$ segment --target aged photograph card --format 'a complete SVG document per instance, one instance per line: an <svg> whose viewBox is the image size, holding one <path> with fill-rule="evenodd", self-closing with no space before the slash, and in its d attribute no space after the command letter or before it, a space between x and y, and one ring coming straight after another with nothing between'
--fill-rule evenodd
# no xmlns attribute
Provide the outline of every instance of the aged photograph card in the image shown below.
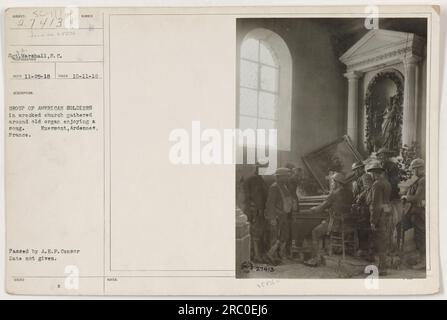
<svg viewBox="0 0 447 320"><path fill-rule="evenodd" d="M9 294L55 295L349 295L432 294L438 292L440 279L438 221L439 8L427 6L281 7L112 8L62 7L8 8L4 13L5 101L6 289Z"/></svg>

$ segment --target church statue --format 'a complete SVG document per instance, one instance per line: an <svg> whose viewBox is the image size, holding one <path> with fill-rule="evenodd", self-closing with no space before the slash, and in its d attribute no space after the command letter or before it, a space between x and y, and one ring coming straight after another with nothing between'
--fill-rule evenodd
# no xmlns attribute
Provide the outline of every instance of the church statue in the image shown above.
<svg viewBox="0 0 447 320"><path fill-rule="evenodd" d="M400 116L398 103L398 99L397 95L391 97L389 102L383 113L382 132L382 147L383 147L389 150L396 151L400 149L399 133L400 127L400 122L399 120Z"/></svg>

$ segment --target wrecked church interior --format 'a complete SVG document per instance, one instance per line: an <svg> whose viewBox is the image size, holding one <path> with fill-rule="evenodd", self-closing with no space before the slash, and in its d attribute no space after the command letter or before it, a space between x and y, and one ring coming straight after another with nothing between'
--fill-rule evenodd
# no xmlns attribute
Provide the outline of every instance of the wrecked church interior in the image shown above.
<svg viewBox="0 0 447 320"><path fill-rule="evenodd" d="M237 125L238 129L275 130L278 139L275 147L266 158L259 148L268 149L269 145L240 143L238 151L245 156L252 151L255 155L255 163L241 163L236 166L236 267L238 278L317 278L362 277L368 265L376 268L381 276L392 278L425 278L426 260L425 188L427 52L427 19L407 18L380 18L377 28L367 28L364 18L242 18L237 20ZM272 152L276 158L276 169L266 172Z"/></svg>

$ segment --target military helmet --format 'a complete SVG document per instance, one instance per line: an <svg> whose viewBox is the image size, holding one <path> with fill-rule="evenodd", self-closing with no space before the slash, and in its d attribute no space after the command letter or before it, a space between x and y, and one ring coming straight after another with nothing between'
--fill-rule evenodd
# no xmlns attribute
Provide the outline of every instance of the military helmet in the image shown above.
<svg viewBox="0 0 447 320"><path fill-rule="evenodd" d="M333 180L340 183L344 184L346 183L345 176L343 173L337 172L332 176L332 178Z"/></svg>
<svg viewBox="0 0 447 320"><path fill-rule="evenodd" d="M365 166L363 162L361 161L359 161L352 164L352 170L356 170L358 168L363 167Z"/></svg>
<svg viewBox="0 0 447 320"><path fill-rule="evenodd" d="M290 169L282 167L278 168L277 168L275 172L275 175L278 176L290 175L291 171Z"/></svg>
<svg viewBox="0 0 447 320"><path fill-rule="evenodd" d="M260 168L264 168L268 167L269 163L269 160L264 158L263 158L256 161L255 166Z"/></svg>
<svg viewBox="0 0 447 320"><path fill-rule="evenodd" d="M284 167L289 169L292 170L297 167L293 164L294 163L289 162L285 164Z"/></svg>
<svg viewBox="0 0 447 320"><path fill-rule="evenodd" d="M410 169L416 169L414 168L424 167L425 165L424 160L419 158L417 158L412 161L410 165Z"/></svg>
<svg viewBox="0 0 447 320"><path fill-rule="evenodd" d="M366 166L366 170L367 172L376 171L384 171L384 169L382 165L379 161L374 161L370 163Z"/></svg>

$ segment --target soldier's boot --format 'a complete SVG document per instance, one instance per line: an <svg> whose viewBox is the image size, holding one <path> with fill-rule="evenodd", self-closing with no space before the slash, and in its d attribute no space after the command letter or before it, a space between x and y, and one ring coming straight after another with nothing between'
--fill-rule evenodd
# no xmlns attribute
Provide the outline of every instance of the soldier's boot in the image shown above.
<svg viewBox="0 0 447 320"><path fill-rule="evenodd" d="M426 268L426 262L425 253L419 253L419 256L417 264L412 267L412 269L417 270L425 270Z"/></svg>
<svg viewBox="0 0 447 320"><path fill-rule="evenodd" d="M274 265L276 265L278 264L278 260L275 256L276 253L277 255L277 251L279 247L279 241L276 241L272 246L268 252L266 253L266 257L269 262Z"/></svg>
<svg viewBox="0 0 447 320"><path fill-rule="evenodd" d="M319 250L314 250L312 258L306 261L304 261L304 265L311 267L317 267L321 265L325 265L326 263L325 259L324 259Z"/></svg>
<svg viewBox="0 0 447 320"><path fill-rule="evenodd" d="M379 255L379 263L378 267L379 271L379 276L384 276L388 275L388 273L386 263L386 254L382 253L380 254Z"/></svg>
<svg viewBox="0 0 447 320"><path fill-rule="evenodd" d="M278 241L278 245L276 250L273 255L273 256L275 260L276 265L278 265L284 262L284 258L281 254L280 252L281 250L281 242Z"/></svg>
<svg viewBox="0 0 447 320"><path fill-rule="evenodd" d="M304 265L312 267L317 267L321 265L325 265L326 263L325 259L323 258L320 247L320 238L316 233L315 235L313 230L312 235L312 258L306 261L304 261Z"/></svg>
<svg viewBox="0 0 447 320"><path fill-rule="evenodd" d="M318 261L316 257L314 257L306 261L304 261L304 265L311 267L317 267L318 265Z"/></svg>
<svg viewBox="0 0 447 320"><path fill-rule="evenodd" d="M326 261L325 261L324 257L320 256L316 256L304 262L304 265L311 267L315 267L322 266L326 265Z"/></svg>
<svg viewBox="0 0 447 320"><path fill-rule="evenodd" d="M291 258L290 260L287 254L287 243L283 243L280 245L280 249L279 251L281 260L284 262L291 262Z"/></svg>
<svg viewBox="0 0 447 320"><path fill-rule="evenodd" d="M319 258L319 265L322 266L326 266L326 260L324 256L322 255L320 255Z"/></svg>

